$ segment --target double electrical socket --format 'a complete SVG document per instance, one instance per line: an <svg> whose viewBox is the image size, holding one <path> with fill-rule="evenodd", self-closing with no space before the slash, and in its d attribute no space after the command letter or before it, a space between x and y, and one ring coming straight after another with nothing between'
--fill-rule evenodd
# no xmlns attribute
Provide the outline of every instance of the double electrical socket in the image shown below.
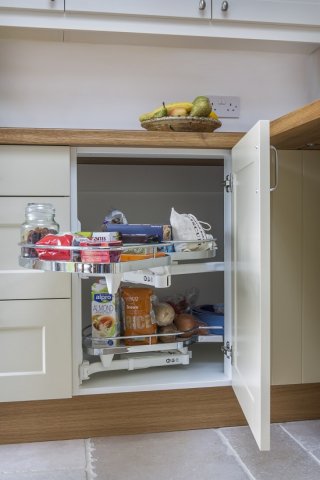
<svg viewBox="0 0 320 480"><path fill-rule="evenodd" d="M216 113L219 118L239 118L240 114L240 97L232 96L218 96L206 95L209 99L212 105L212 111Z"/></svg>

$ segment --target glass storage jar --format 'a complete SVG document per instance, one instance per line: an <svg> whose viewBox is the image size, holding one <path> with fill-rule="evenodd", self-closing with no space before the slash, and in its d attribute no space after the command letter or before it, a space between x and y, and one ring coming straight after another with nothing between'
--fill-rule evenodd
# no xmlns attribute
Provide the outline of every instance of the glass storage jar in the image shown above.
<svg viewBox="0 0 320 480"><path fill-rule="evenodd" d="M36 244L37 242L48 234L55 234L59 233L59 224L54 220L55 214L55 209L52 203L29 203L25 209L26 220L21 226L21 243L30 244ZM22 257L28 257L37 258L37 251L33 248L22 248Z"/></svg>

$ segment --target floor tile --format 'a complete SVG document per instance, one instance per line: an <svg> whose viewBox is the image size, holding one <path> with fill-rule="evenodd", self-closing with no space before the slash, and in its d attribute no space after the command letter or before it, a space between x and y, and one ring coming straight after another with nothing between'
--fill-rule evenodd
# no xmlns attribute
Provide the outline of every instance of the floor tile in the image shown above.
<svg viewBox="0 0 320 480"><path fill-rule="evenodd" d="M86 480L86 474L85 470L81 469L72 469L70 470L49 471L43 472L34 472L20 473L0 474L0 480Z"/></svg>
<svg viewBox="0 0 320 480"><path fill-rule="evenodd" d="M257 480L319 480L320 476L320 465L314 460L278 425L271 425L271 452L260 452L254 439L249 427L239 427L225 428L220 430L231 446L237 453L252 475Z"/></svg>
<svg viewBox="0 0 320 480"><path fill-rule="evenodd" d="M309 451L320 461L320 420L313 420L311 421L292 422L281 424L281 426L299 442L305 449Z"/></svg>
<svg viewBox="0 0 320 480"><path fill-rule="evenodd" d="M61 469L76 468L85 468L86 463L85 456L84 440L68 440L64 441L57 441L22 444L0 445L0 473L25 472Z"/></svg>
<svg viewBox="0 0 320 480"><path fill-rule="evenodd" d="M136 480L222 480L228 479L237 480L247 480L248 478L230 451L222 442L217 432L213 430L198 430L194 431L176 432L91 439L93 467L93 471L97 475L96 480L121 480L125 479Z"/></svg>

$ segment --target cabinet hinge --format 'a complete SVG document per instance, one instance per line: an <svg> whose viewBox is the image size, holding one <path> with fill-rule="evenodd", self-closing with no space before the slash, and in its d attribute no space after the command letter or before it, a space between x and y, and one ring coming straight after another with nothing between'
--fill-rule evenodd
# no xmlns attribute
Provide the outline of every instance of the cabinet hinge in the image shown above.
<svg viewBox="0 0 320 480"><path fill-rule="evenodd" d="M232 358L233 354L232 346L231 346L229 341L228 341L225 346L221 346L221 349L224 354L227 358L227 359L231 359L231 363L232 365L233 357Z"/></svg>
<svg viewBox="0 0 320 480"><path fill-rule="evenodd" d="M230 175L227 175L225 181L221 182L221 186L225 187L227 193L232 192L232 174L228 174Z"/></svg>

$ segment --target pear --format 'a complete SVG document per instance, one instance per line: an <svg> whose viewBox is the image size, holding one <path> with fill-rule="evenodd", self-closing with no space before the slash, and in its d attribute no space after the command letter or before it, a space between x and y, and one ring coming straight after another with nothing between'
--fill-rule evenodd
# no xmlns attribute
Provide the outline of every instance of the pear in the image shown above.
<svg viewBox="0 0 320 480"><path fill-rule="evenodd" d="M154 113L153 118L161 118L167 116L168 116L167 107L166 109L165 104L163 101L163 107L158 111Z"/></svg>
<svg viewBox="0 0 320 480"><path fill-rule="evenodd" d="M201 117L206 117L210 114L212 110L212 106L210 100L206 97L197 97L193 103L194 105L190 112L190 116Z"/></svg>
<svg viewBox="0 0 320 480"><path fill-rule="evenodd" d="M197 98L192 102L193 104L194 105L200 101L205 100L209 100L207 97L203 96L197 96L199 97L195 97Z"/></svg>
<svg viewBox="0 0 320 480"><path fill-rule="evenodd" d="M187 116L188 114L186 109L181 107L176 107L169 111L169 116Z"/></svg>

